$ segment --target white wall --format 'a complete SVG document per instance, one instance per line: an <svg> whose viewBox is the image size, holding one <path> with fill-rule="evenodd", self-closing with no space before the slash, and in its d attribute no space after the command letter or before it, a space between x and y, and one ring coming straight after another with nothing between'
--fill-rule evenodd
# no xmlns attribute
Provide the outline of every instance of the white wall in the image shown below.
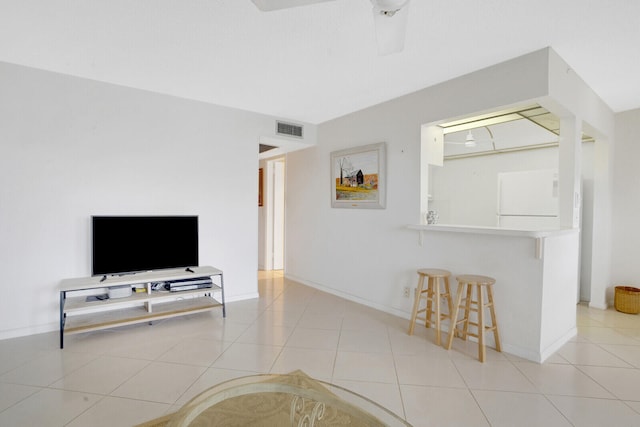
<svg viewBox="0 0 640 427"><path fill-rule="evenodd" d="M0 62L0 285L4 293L0 303L0 339L58 328L58 283L62 278L90 275L90 219L91 215L128 214L192 214L200 217L200 264L216 266L225 272L226 297L232 301L257 295L257 202L258 141L260 136L273 134L275 126L272 117L56 74ZM315 127L306 126L306 134L315 139Z"/></svg>
<svg viewBox="0 0 640 427"><path fill-rule="evenodd" d="M609 302L613 297L613 285L626 284L640 287L640 264L639 260L640 222L640 171L638 164L640 157L640 146L639 142L640 128L640 108L622 113L616 114L616 134L613 182L612 212L613 220L612 235L612 281L609 285Z"/></svg>
<svg viewBox="0 0 640 427"><path fill-rule="evenodd" d="M561 110L562 105L551 105L549 60L552 56L555 69L560 67L560 62L551 50L544 49L406 96L321 124L318 129L318 145L314 148L290 154L287 163L287 235L286 275L311 285L388 311L406 315L409 310L410 300L402 297L402 287L415 285L415 268L435 266L467 269L464 256L467 247L452 247L452 241L438 239L436 245L429 241L421 249L417 244L417 233L408 231L407 225L420 223L420 156L420 130L422 125L467 116L474 113L492 111L505 106L522 106L545 99L548 110L555 112ZM330 155L333 151L382 141L387 142L387 208L383 210L335 209L330 208ZM571 101L584 87L571 80L571 90L562 90L562 96ZM602 102L590 92L585 99L594 104ZM606 128L607 120L601 120L594 114L590 119ZM554 79L554 87L564 89L564 81ZM446 259L443 254L460 254L461 259Z"/></svg>
<svg viewBox="0 0 640 427"><path fill-rule="evenodd" d="M415 269L428 266L441 248L427 244L423 249L417 246L417 233L407 230L406 225L420 222L420 125L541 97L547 94L547 52L543 50L477 72L319 125L317 147L289 154L287 160L287 185L286 276L303 282L391 312L403 314L409 311L410 299L402 296L403 286L415 286ZM330 155L332 151L383 141L387 143L387 207L383 210L332 209L330 203Z"/></svg>

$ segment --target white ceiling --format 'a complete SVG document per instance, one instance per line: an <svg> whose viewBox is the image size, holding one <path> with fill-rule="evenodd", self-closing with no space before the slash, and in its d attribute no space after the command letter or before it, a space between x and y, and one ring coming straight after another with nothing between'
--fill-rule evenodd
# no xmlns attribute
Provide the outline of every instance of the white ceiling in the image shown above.
<svg viewBox="0 0 640 427"><path fill-rule="evenodd" d="M615 112L640 107L640 0L415 0L411 1L405 49L402 53L382 57L377 54L370 0L339 0L274 12L260 12L250 0L0 0L0 60L98 80L313 123L319 123L550 45Z"/></svg>

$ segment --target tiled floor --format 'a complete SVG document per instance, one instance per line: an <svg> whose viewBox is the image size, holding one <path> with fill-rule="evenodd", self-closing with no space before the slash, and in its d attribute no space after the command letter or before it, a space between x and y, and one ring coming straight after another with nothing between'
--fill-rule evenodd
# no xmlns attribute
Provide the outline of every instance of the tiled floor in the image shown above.
<svg viewBox="0 0 640 427"><path fill-rule="evenodd" d="M0 341L0 426L128 426L171 412L207 387L232 378L257 373L282 373L299 369L316 378L332 382L374 399L416 426L640 426L640 316L578 307L579 335L542 366L490 350L485 365L476 361L476 346L457 339L451 352L433 344L433 333L418 326L415 336L407 336L408 321L285 280L279 275L261 274L259 299L228 304L226 320L219 311L158 322L152 326L140 325L68 337L64 351L57 348L57 333Z"/></svg>

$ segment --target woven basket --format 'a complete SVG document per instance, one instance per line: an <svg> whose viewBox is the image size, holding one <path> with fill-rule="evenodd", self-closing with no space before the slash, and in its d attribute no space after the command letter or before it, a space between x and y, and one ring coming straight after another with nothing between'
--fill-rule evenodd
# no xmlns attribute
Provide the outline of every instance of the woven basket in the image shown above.
<svg viewBox="0 0 640 427"><path fill-rule="evenodd" d="M636 314L640 313L640 289L628 286L615 286L615 299L614 301L616 310L625 313L632 314Z"/></svg>

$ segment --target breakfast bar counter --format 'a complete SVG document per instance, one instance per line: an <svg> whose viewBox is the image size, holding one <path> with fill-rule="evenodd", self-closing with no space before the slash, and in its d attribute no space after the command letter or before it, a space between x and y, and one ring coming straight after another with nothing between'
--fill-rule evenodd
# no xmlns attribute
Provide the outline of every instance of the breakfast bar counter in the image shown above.
<svg viewBox="0 0 640 427"><path fill-rule="evenodd" d="M483 274L497 279L494 287L496 310L499 324L503 351L536 362L543 362L576 334L576 312L579 278L579 229L531 230L518 230L501 228L448 225L410 225L408 229L417 231L418 243L429 252L429 264L450 270L454 276L461 274ZM494 345L488 335L488 346Z"/></svg>

